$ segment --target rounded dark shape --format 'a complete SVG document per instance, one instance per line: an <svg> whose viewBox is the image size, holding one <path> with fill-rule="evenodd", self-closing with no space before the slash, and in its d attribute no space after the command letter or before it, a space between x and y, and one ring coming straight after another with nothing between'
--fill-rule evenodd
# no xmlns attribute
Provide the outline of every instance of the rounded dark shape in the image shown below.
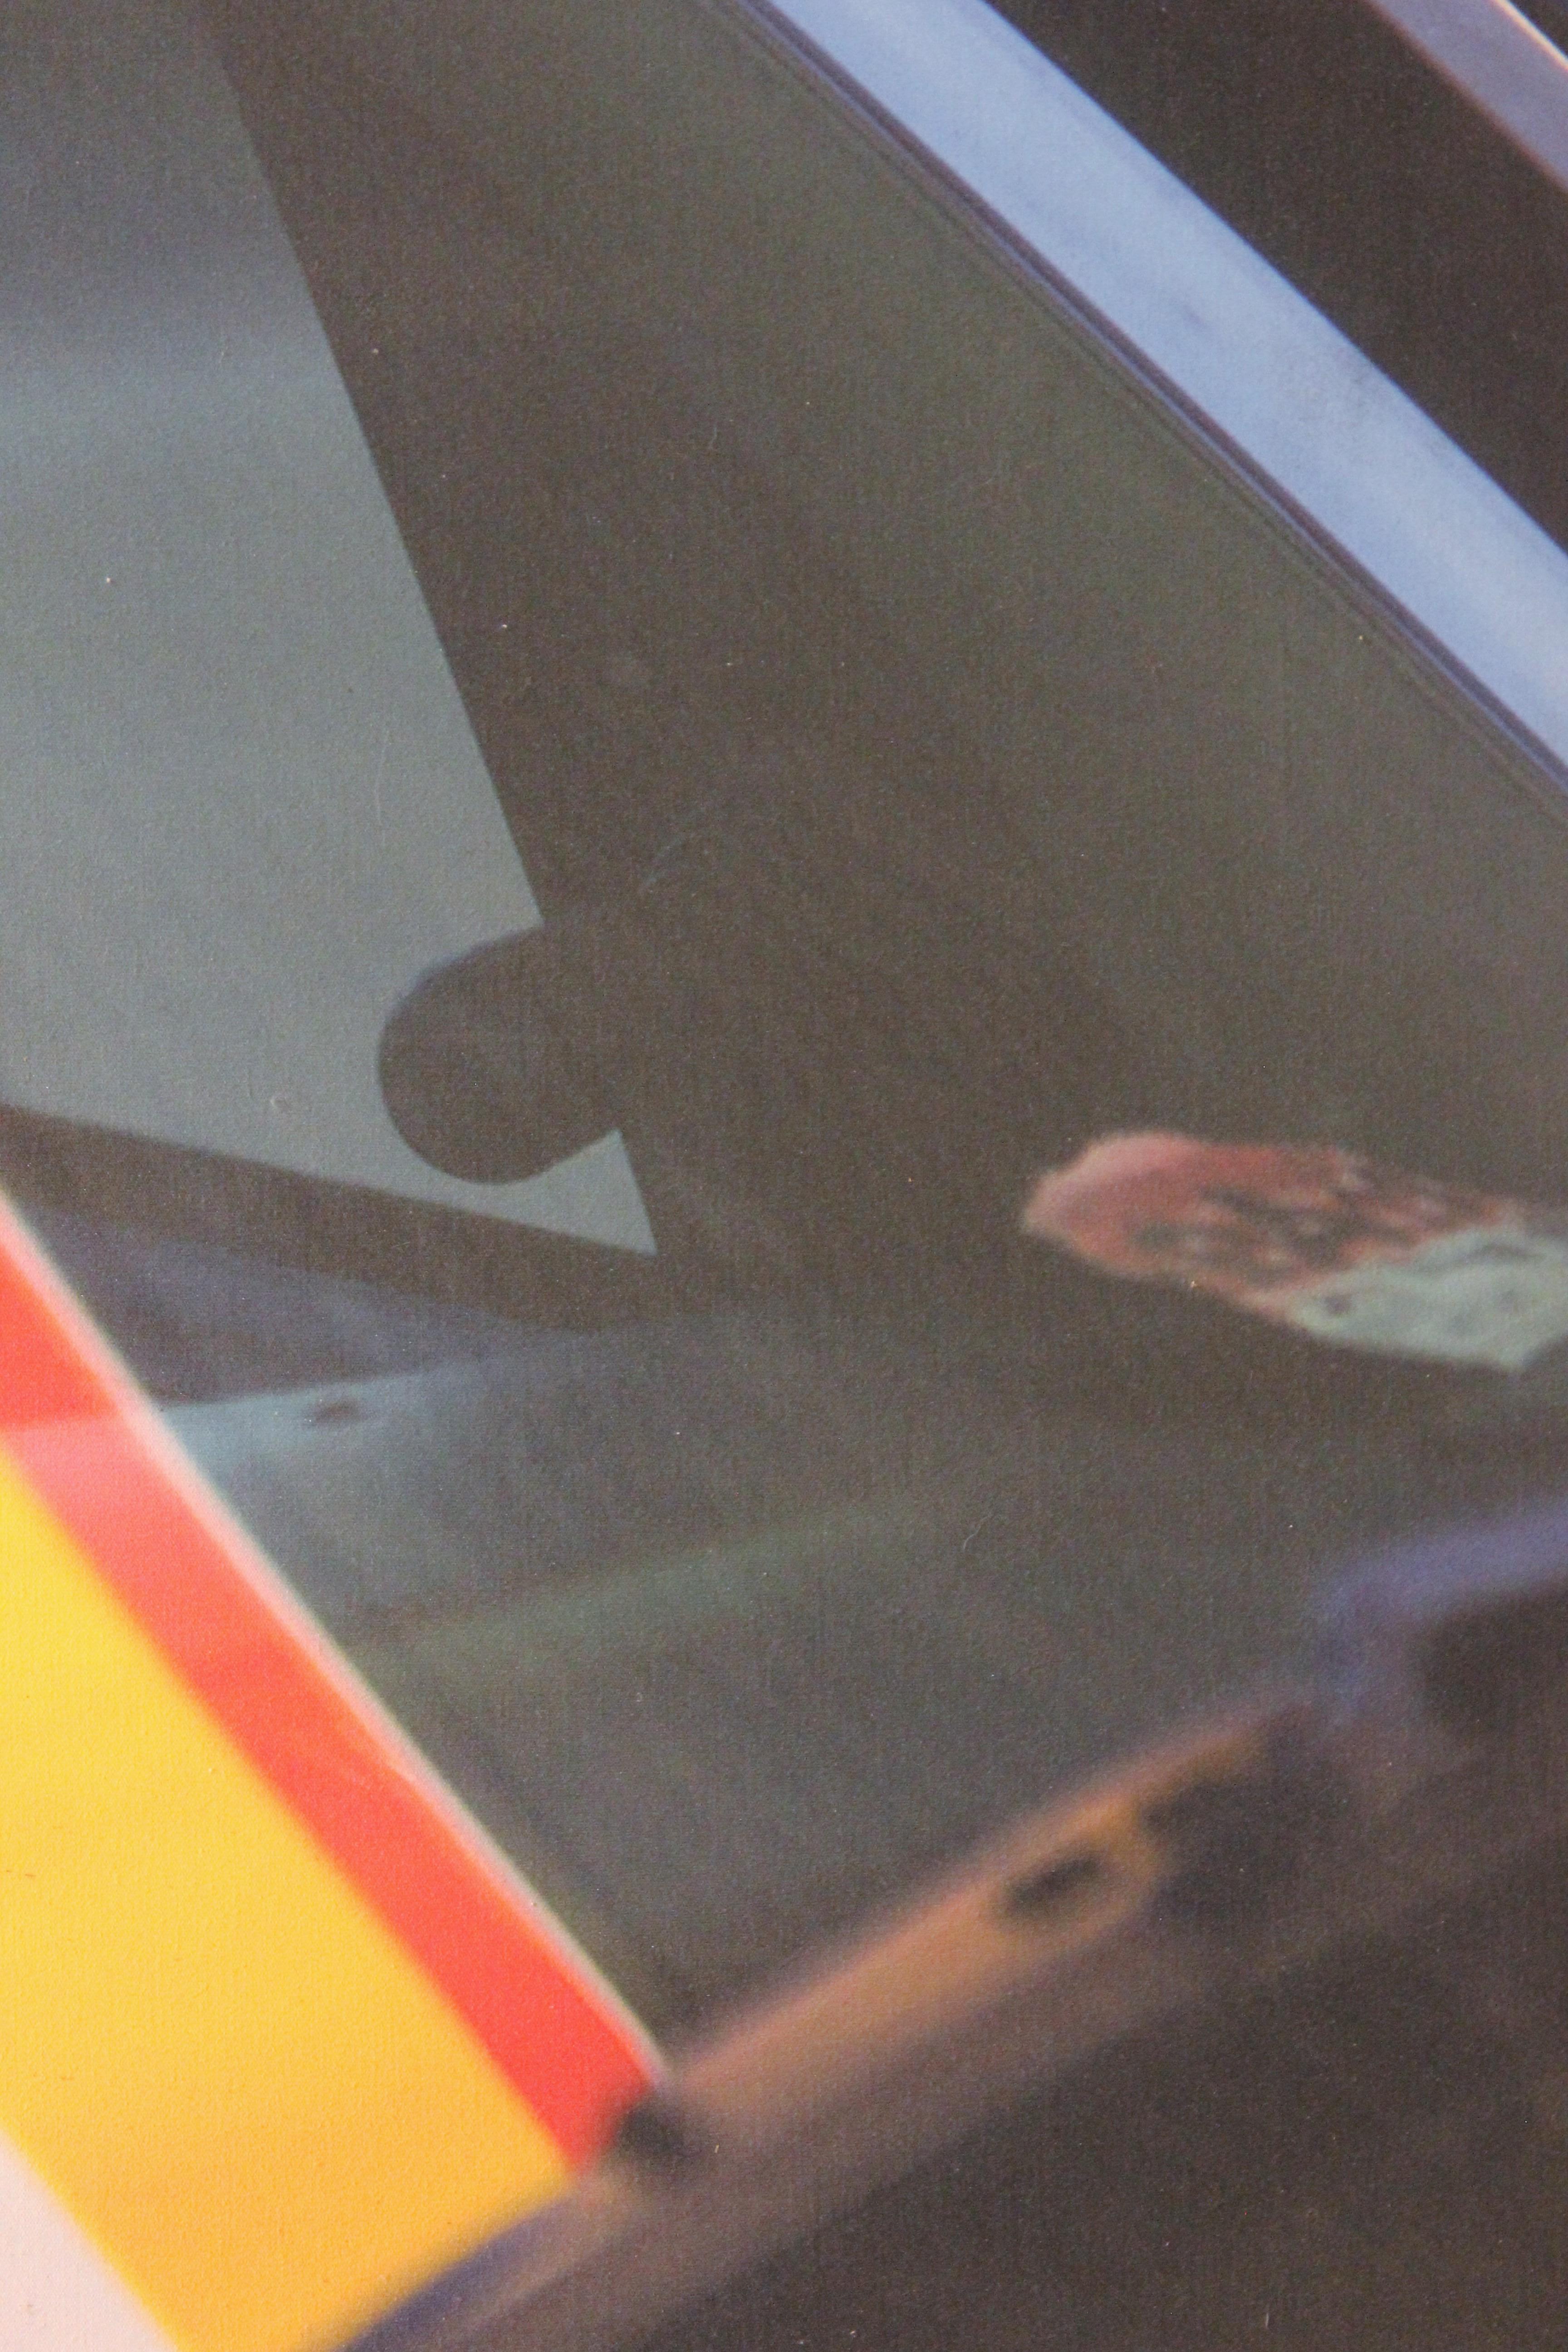
<svg viewBox="0 0 1568 2352"><path fill-rule="evenodd" d="M611 2152L658 2175L668 2177L689 2172L710 2150L679 2102L667 2093L654 2091L640 2100L625 2115L613 2144Z"/></svg>
<svg viewBox="0 0 1568 2352"><path fill-rule="evenodd" d="M1003 1907L1006 1916L1024 1923L1043 1923L1100 1891L1110 1873L1106 1856L1093 1849L1084 1849L1068 1855L1060 1856L1012 1882L1004 1892Z"/></svg>
<svg viewBox="0 0 1568 2352"><path fill-rule="evenodd" d="M496 1184L536 1175L601 1137L616 1123L604 1072L604 1034L610 1010L601 1000L602 960L596 922L577 915L489 942L426 973L388 1019L383 1033L377 1069L385 1107L403 1139L427 1162L457 1177Z"/></svg>

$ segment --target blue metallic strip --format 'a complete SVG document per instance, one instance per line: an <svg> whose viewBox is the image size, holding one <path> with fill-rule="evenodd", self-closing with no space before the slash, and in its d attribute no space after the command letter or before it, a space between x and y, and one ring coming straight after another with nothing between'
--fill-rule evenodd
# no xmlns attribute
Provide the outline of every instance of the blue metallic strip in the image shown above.
<svg viewBox="0 0 1568 2352"><path fill-rule="evenodd" d="M963 187L1093 310L1552 754L1568 763L1568 557L1431 420L1237 236L982 0L771 0L764 13L798 33L810 48Z"/></svg>

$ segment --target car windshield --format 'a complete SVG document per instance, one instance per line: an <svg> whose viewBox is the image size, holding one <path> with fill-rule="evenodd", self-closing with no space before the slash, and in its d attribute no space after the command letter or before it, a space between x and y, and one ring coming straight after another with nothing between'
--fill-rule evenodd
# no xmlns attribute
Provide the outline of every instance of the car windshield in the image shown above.
<svg viewBox="0 0 1568 2352"><path fill-rule="evenodd" d="M1568 839L1551 758L1045 271L746 17L695 1L516 10L117 0L19 1L4 33L9 452L0 692L7 906L0 1176L188 1445L363 1675L658 2032L686 2031L1086 1768L1293 1659L1308 1598L1333 1565L1377 1538L1518 1502L1563 1473L1568 1257L1562 1233Z"/></svg>

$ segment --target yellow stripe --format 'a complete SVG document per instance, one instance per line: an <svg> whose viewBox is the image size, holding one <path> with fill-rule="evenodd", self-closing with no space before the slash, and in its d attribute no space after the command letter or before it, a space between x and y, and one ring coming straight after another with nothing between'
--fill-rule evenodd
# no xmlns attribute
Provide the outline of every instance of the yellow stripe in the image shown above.
<svg viewBox="0 0 1568 2352"><path fill-rule="evenodd" d="M446 2000L174 1673L4 1452L0 1452L0 2122L185 2352L291 2352L339 2343L379 2309L562 2185L560 2152Z"/></svg>

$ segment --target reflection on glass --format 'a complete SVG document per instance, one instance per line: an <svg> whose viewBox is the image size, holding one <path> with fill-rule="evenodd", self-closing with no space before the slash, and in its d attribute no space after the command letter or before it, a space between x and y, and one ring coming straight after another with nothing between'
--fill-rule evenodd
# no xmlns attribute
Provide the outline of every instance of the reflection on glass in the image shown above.
<svg viewBox="0 0 1568 2352"><path fill-rule="evenodd" d="M722 12L214 5L219 47L402 539L336 409L353 497L310 490L328 428L289 393L296 296L195 27L171 13L160 55L193 222L221 181L243 288L293 289L277 313L248 295L247 403L212 394L310 654L310 698L257 630L162 670L171 740L199 702L213 784L187 773L174 824L153 754L116 763L134 680L106 682L92 632L55 631L53 709L75 710L90 845L135 839L130 917L103 867L32 845L38 904L147 947L64 992L40 950L26 1070L10 1068L5 1169L177 1427L402 1719L647 2014L686 2025L1093 1760L1279 1659L1324 1563L1379 1533L1481 1507L1551 1479L1560 1439L1544 1415L1496 1412L1486 1369L1411 1368L1114 1281L1020 1229L1040 1171L1100 1133L1151 1129L1336 1147L1509 1196L1553 1197L1568 1072L1562 1054L1567 856L1551 785L1326 558L1200 446L1044 289ZM245 1019L194 1046L188 974L233 971L236 940L262 942L277 993L230 989ZM92 467L59 478L37 562L84 563L97 544ZM137 575L147 640L180 645L190 584L173 562ZM110 471L147 465L149 512L189 493L152 459L165 428L150 393ZM182 278L196 228L172 220L152 247L181 331L205 314ZM304 753L335 761L330 827L298 829ZM49 93L99 121L105 81L89 58ZM145 339L146 303L104 310L104 349ZM140 56L151 18L85 6ZM204 545L237 527L216 488L202 509ZM37 149L34 215L67 200ZM237 866L235 810L268 861ZM292 1117L318 1120L315 1142L273 1140Z"/></svg>

